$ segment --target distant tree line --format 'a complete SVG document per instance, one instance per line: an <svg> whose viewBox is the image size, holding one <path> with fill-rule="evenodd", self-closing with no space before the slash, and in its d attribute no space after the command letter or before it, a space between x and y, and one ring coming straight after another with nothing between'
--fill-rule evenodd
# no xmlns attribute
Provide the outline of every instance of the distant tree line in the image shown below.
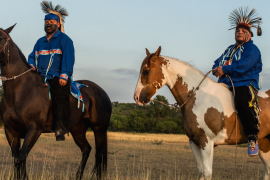
<svg viewBox="0 0 270 180"><path fill-rule="evenodd" d="M112 114L110 123L109 127L109 131L137 132L160 133L184 133L182 122L181 110L176 111L175 109L169 109L171 108L160 103L151 101L148 105L140 106L135 103L126 103L112 102ZM168 100L162 95L156 95L155 100L163 102L168 104ZM3 86L0 86L0 99L3 95ZM0 116L0 127L4 125L2 120Z"/></svg>
<svg viewBox="0 0 270 180"><path fill-rule="evenodd" d="M176 110L157 102L152 102L148 105L140 106L135 103L126 103L112 102L112 114L109 129L109 131L115 131L136 132L160 133L184 133L182 122L181 110L176 111ZM154 99L168 104L168 100L164 96L158 95Z"/></svg>

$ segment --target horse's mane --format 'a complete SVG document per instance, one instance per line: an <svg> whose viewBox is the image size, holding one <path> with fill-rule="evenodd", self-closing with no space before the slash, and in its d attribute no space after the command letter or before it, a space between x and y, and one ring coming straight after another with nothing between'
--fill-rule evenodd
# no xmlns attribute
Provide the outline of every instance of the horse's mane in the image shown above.
<svg viewBox="0 0 270 180"><path fill-rule="evenodd" d="M164 57L166 60L166 57L179 61L192 68L193 69L194 69L200 73L200 74L205 75L205 74L201 72L201 71L194 67L196 66L193 65L189 62L183 61L184 60L179 60L179 59L167 56L161 56Z"/></svg>
<svg viewBox="0 0 270 180"><path fill-rule="evenodd" d="M174 58L167 56L161 56L164 57L166 60L166 57L169 58L179 61L190 67L198 72L204 76L206 75L199 70L194 67L195 66L191 64L188 62L184 61ZM215 82L215 83L224 87L228 89L229 89L228 85L227 85L223 83L219 83L208 77L206 78L209 79L211 81Z"/></svg>
<svg viewBox="0 0 270 180"><path fill-rule="evenodd" d="M18 51L21 58L28 68L32 68L31 67L28 63L24 55L18 46L14 43Z"/></svg>
<svg viewBox="0 0 270 180"><path fill-rule="evenodd" d="M12 41L17 49L19 53L20 57L26 65L27 67L31 68L31 67L28 63L24 55L18 46ZM1 27L0 30L3 30L4 31L3 27L2 29Z"/></svg>
<svg viewBox="0 0 270 180"><path fill-rule="evenodd" d="M161 56L165 58L165 59L167 58L165 57L170 58L183 63L193 69L198 72L202 75L205 76L205 74L201 72L201 71L194 67L195 66L191 64L191 63L177 59L172 57L167 56ZM216 82L214 80L208 77L205 77L211 81ZM226 84L220 83L217 84L221 84L227 88L228 88Z"/></svg>

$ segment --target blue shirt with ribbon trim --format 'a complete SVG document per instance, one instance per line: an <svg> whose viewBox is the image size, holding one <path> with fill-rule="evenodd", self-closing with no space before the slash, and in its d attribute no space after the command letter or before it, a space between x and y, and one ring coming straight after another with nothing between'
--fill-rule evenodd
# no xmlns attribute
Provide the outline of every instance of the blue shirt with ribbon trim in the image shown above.
<svg viewBox="0 0 270 180"><path fill-rule="evenodd" d="M75 60L74 48L72 40L64 33L58 30L57 30L48 42L46 35L39 39L35 45L33 52L29 55L28 60L29 64L34 66L39 74L45 78L44 82L46 83L46 79L51 79L56 76L62 79L67 80L72 76L73 72L73 68Z"/></svg>
<svg viewBox="0 0 270 180"><path fill-rule="evenodd" d="M221 76L217 82L224 83L230 87L232 87L231 81L230 81L229 77L226 77L226 74L230 76L233 82L235 87L242 86L249 86L250 83L258 89L259 89L259 83L260 73L262 70L262 62L260 50L258 48L253 42L252 40L251 40L247 42L238 47L238 45L236 44L229 46L224 52L214 63L213 69L219 66L223 66L222 69L225 75ZM232 54L233 56L231 60L232 61L229 61Z"/></svg>

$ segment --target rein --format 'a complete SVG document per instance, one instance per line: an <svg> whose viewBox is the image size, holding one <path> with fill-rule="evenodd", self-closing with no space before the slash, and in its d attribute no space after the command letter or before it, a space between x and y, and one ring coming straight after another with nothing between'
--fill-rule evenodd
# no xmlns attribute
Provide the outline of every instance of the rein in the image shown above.
<svg viewBox="0 0 270 180"><path fill-rule="evenodd" d="M29 69L26 71L16 76L14 76L10 78L4 77L5 76L0 76L0 79L3 81L15 80L17 78L32 70L32 69L33 68ZM2 32L7 38L7 39L4 45L0 50L0 54L4 49L5 51L5 49L8 45L8 43L10 39L8 35L2 30L0 30L0 32ZM8 48L7 56L8 62L9 60L9 50Z"/></svg>
<svg viewBox="0 0 270 180"><path fill-rule="evenodd" d="M236 170L237 170L236 166L237 168L236 164L237 166L237 143L238 145L237 140L237 115L236 113L235 120L235 126L233 127L236 127L236 145L235 143L236 147L235 156L235 174L238 172ZM228 75L225 76L229 77L230 80L233 88L234 99L235 101L235 88L232 80L230 76ZM232 134L232 132L230 136L228 139L229 140ZM233 130L232 131L233 133Z"/></svg>
<svg viewBox="0 0 270 180"><path fill-rule="evenodd" d="M3 81L15 80L17 78L23 75L32 70L33 69L28 69L28 70L16 76L14 76L10 78L4 77L5 76L0 76L0 79Z"/></svg>

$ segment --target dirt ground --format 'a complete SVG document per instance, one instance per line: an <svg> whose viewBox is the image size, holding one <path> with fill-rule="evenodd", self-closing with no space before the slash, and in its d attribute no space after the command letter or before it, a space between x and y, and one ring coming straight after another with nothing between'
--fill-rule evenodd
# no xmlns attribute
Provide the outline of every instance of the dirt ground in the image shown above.
<svg viewBox="0 0 270 180"><path fill-rule="evenodd" d="M138 134L114 132L108 132L108 168L107 179L111 179L115 180L120 179L136 179L140 180L153 179L167 180L182 179L196 179L196 164L189 146L187 137L183 135L149 134L146 133ZM29 180L52 179L50 180L67 179L74 179L78 167L81 160L81 154L80 150L73 141L72 136L67 137L65 142L56 142L53 134L43 134L38 141L28 156L27 165L27 169ZM238 147L237 160L237 166L235 171L235 146L219 146L215 148L213 168L213 179L232 179L249 180L262 179L264 174L264 167L259 157L248 157L246 147ZM5 136L4 131L0 128L0 180L6 180L13 176L13 162L10 149ZM84 179L90 179L92 169L94 164L95 150L94 137L92 132L87 132L87 138L90 144L93 148L84 173Z"/></svg>

